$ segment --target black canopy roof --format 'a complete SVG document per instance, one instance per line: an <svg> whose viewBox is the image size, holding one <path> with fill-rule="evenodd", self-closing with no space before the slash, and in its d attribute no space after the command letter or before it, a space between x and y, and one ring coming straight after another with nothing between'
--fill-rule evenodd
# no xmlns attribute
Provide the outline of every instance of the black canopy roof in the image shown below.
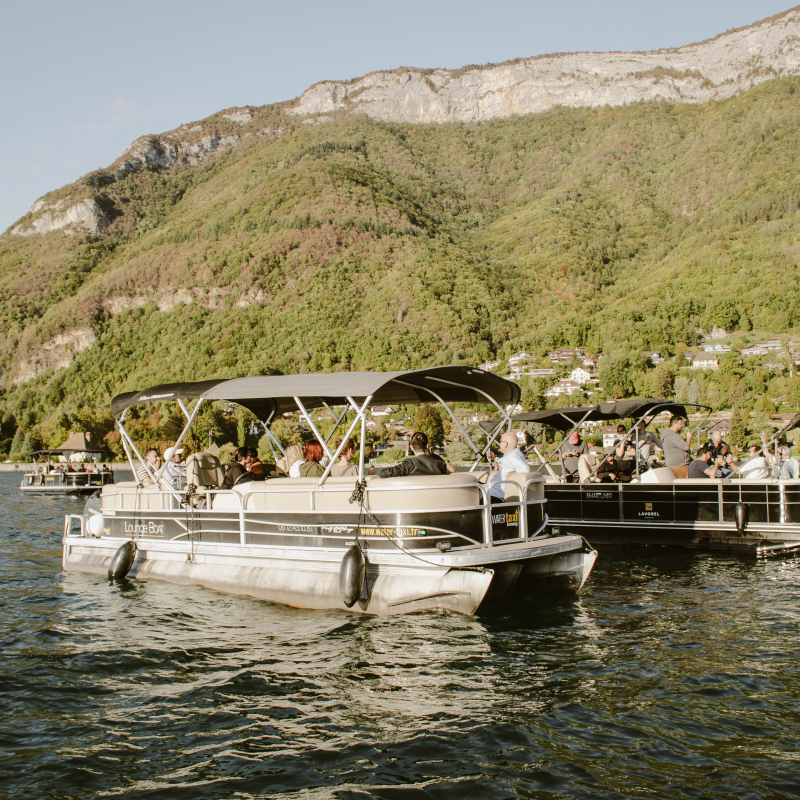
<svg viewBox="0 0 800 800"><path fill-rule="evenodd" d="M371 395L373 405L412 405L437 401L430 392L434 392L446 402L463 402L486 403L490 398L500 405L517 405L521 391L517 384L489 372L462 366L450 366L398 372L347 372L286 376L256 376L232 379L211 380L193 383L174 383L151 387L142 391L119 394L112 399L111 411L118 419L126 408L139 403L195 398L232 401L250 409L260 420L266 420L272 412L276 414L298 410L293 398L298 397L306 408L345 404L347 396L362 402Z"/></svg>
<svg viewBox="0 0 800 800"><path fill-rule="evenodd" d="M563 408L538 410L515 415L510 418L516 422L536 422L550 426L562 431L568 431L582 421L600 421L644 416L653 413L666 412L676 416L687 417L685 406L666 399L650 398L635 398L590 405L575 406ZM481 427L488 431L494 430L498 420L481 423Z"/></svg>

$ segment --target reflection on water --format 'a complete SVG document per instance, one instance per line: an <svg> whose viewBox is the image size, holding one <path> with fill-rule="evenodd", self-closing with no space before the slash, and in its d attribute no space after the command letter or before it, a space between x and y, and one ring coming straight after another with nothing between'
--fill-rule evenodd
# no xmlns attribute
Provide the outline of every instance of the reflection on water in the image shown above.
<svg viewBox="0 0 800 800"><path fill-rule="evenodd" d="M19 497L5 473L0 580L3 660L0 693L5 718L0 735L0 775L5 792L11 797L250 797L357 798L794 797L798 783L797 596L800 560L755 562L728 556L640 551L603 552L582 596L533 597L474 618L424 614L383 620L336 612L308 612L156 581L110 584L102 578L60 571L60 533L64 511L80 508L80 501Z"/></svg>

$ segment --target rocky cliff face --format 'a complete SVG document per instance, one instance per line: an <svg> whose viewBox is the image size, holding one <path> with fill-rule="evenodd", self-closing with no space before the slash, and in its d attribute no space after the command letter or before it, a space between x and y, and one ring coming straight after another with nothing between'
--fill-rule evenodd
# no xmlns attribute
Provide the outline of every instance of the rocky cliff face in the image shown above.
<svg viewBox="0 0 800 800"><path fill-rule="evenodd" d="M643 53L583 53L542 56L493 66L447 70L400 69L389 72L376 72L348 82L322 82L308 89L287 112L307 123L325 122L330 112L365 114L380 120L416 123L473 122L544 111L558 105L574 107L625 104L645 100L697 103L726 98L773 78L800 74L800 7L752 25L720 35L711 40L677 49ZM179 164L195 166L251 137L282 137L286 130L274 125L267 106L224 110L197 124L183 126L171 132L138 138L114 164L89 176L69 189L37 200L29 212L8 233L23 237L60 231L68 236L80 231L100 235L110 226L117 211L103 205L98 190L138 170L168 168Z"/></svg>
<svg viewBox="0 0 800 800"><path fill-rule="evenodd" d="M720 35L712 40L672 50L638 53L582 53L549 55L492 66L460 69L455 71L406 69L373 73L349 82L324 81L306 90L290 113L313 116L343 109L382 120L417 123L471 122L547 110L557 105L574 107L625 104L645 100L697 103L726 98L772 78L800 74L800 7L756 24Z"/></svg>

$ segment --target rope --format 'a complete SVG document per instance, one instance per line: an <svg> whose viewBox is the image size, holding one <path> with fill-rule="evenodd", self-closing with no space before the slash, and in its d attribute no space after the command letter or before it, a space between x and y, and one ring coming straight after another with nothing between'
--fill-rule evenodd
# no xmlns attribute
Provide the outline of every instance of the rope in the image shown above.
<svg viewBox="0 0 800 800"><path fill-rule="evenodd" d="M188 558L189 562L195 563L195 543L194 534L196 529L195 506L194 508L193 497L195 496L196 488L195 484L188 484L185 493L181 497L180 503L186 508L186 520L187 536L190 546L190 552Z"/></svg>

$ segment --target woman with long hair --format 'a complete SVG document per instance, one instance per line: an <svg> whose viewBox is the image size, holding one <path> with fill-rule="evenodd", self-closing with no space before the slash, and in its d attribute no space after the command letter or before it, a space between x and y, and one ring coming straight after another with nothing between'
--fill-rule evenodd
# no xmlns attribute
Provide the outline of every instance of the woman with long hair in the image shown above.
<svg viewBox="0 0 800 800"><path fill-rule="evenodd" d="M324 469L320 463L324 453L322 446L318 440L314 439L306 443L303 453L303 460L299 466L299 475L302 477L321 477L324 473Z"/></svg>
<svg viewBox="0 0 800 800"><path fill-rule="evenodd" d="M355 444L352 438L348 438L345 442L341 452L340 460L331 468L331 475L335 477L342 476L358 475L358 468L356 464L352 463L355 453ZM343 437L339 436L335 441L337 451L342 444Z"/></svg>

